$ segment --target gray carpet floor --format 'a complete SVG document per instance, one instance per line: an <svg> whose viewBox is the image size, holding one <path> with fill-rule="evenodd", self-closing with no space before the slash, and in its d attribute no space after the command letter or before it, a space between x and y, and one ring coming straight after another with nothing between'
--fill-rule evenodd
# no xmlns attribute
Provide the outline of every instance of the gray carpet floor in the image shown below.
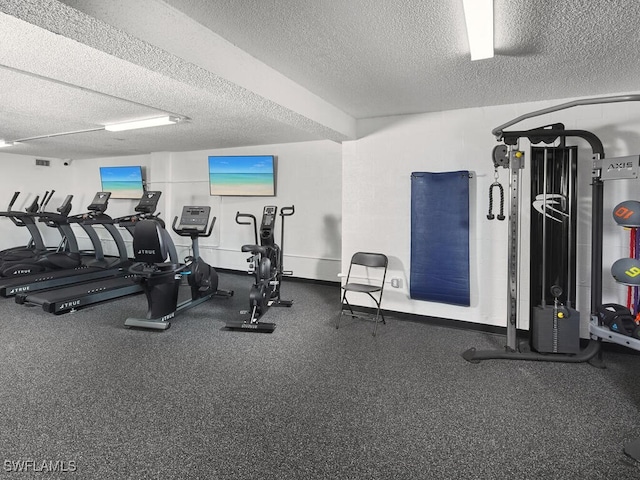
<svg viewBox="0 0 640 480"><path fill-rule="evenodd" d="M623 443L640 437L640 357L622 352L605 352L606 370L578 364L490 360L477 364L467 363L459 354L468 348L502 348L503 336L389 318L373 338L371 322L346 318L338 331L334 325L340 309L337 287L290 281L283 286L283 297L295 300L291 308L271 308L264 319L278 324L273 335L224 330L225 318L240 318L239 310L246 307L251 277L222 273L219 287L235 290L235 297L209 301L176 318L168 331L158 332L123 328L125 317L145 315L145 296L135 296L90 307L71 314L56 316L3 299L0 306L0 478L178 479L640 479L640 464L623 454ZM17 473L18 462L33 461L27 472ZM49 461L74 471L52 472Z"/></svg>

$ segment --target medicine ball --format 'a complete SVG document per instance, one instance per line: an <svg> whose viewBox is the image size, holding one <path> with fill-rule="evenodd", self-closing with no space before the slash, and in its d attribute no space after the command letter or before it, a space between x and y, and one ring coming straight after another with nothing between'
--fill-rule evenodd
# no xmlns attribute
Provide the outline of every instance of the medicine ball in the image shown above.
<svg viewBox="0 0 640 480"><path fill-rule="evenodd" d="M640 260L629 258L622 258L613 263L611 270L611 274L616 281L623 284L633 286L640 286Z"/></svg>
<svg viewBox="0 0 640 480"><path fill-rule="evenodd" d="M617 205L613 210L613 218L620 226L627 227L640 227L640 201L628 200Z"/></svg>

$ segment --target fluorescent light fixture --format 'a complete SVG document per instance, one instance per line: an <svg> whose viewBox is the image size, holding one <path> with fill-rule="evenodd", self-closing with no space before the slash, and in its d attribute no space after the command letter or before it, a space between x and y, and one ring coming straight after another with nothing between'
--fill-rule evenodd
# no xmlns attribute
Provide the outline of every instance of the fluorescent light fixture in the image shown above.
<svg viewBox="0 0 640 480"><path fill-rule="evenodd" d="M0 148L6 147L10 147L13 146L17 144L16 142L9 142L2 140L0 140Z"/></svg>
<svg viewBox="0 0 640 480"><path fill-rule="evenodd" d="M471 60L478 60L490 58L494 57L494 45L493 40L494 31L493 26L494 22L493 15L493 0L463 0L463 4L465 20L470 49Z"/></svg>
<svg viewBox="0 0 640 480"><path fill-rule="evenodd" d="M160 117L142 120L107 125L103 128L108 131L113 131L113 132L129 130L158 126L169 125L177 123L181 120L179 117L171 116Z"/></svg>

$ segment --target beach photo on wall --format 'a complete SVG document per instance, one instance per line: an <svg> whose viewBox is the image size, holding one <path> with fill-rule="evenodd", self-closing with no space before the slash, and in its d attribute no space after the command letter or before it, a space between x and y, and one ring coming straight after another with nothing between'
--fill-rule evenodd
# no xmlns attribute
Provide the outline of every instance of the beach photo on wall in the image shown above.
<svg viewBox="0 0 640 480"><path fill-rule="evenodd" d="M271 155L253 155L249 156L208 156L210 191L210 195L215 196L275 196L275 157Z"/></svg>
<svg viewBox="0 0 640 480"><path fill-rule="evenodd" d="M142 166L111 166L107 167L100 167L100 175L102 187L102 191L111 192L111 198L126 199L140 199L144 192L142 170Z"/></svg>

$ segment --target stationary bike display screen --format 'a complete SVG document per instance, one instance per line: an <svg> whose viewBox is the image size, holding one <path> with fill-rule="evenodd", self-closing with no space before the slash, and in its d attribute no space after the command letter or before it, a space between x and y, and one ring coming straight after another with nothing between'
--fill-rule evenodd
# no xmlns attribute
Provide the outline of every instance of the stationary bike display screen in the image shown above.
<svg viewBox="0 0 640 480"><path fill-rule="evenodd" d="M200 231L205 231L208 223L211 209L209 206L184 206L180 218L180 223L178 228L183 229L188 229Z"/></svg>
<svg viewBox="0 0 640 480"><path fill-rule="evenodd" d="M263 211L262 226L262 228L266 227L270 227L273 225L275 218L277 210L277 207L273 206L266 206Z"/></svg>
<svg viewBox="0 0 640 480"><path fill-rule="evenodd" d="M277 210L277 206L265 206L263 210L263 215L261 223L260 233L261 245L266 246L274 246L274 237L273 232Z"/></svg>

